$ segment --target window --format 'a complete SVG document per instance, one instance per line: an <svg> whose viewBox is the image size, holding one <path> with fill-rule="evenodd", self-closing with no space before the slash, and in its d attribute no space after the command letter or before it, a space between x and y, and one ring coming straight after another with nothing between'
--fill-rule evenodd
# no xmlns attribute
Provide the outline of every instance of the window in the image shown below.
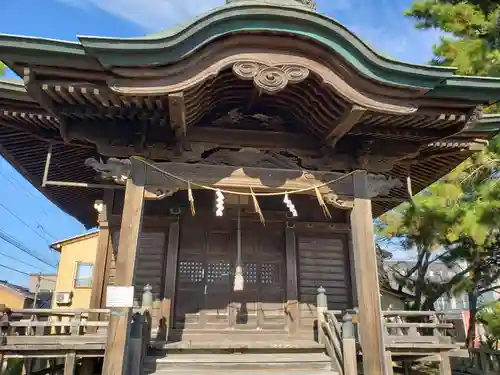
<svg viewBox="0 0 500 375"><path fill-rule="evenodd" d="M92 284L92 270L93 266L92 264L84 263L77 263L76 268L75 284L75 288L91 288Z"/></svg>

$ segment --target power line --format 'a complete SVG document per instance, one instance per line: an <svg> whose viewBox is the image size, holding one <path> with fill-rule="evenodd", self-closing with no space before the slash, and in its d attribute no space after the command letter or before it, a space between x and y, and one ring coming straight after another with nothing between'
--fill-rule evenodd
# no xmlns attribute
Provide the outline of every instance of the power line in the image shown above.
<svg viewBox="0 0 500 375"><path fill-rule="evenodd" d="M2 203L0 203L1 208L2 207L13 216L15 217L29 229L39 237L46 242L50 242L46 240L48 239L44 237L40 234L40 233L35 230L28 224L16 214L7 207Z"/></svg>
<svg viewBox="0 0 500 375"><path fill-rule="evenodd" d="M5 174L1 169L0 171L0 175L2 176L15 187L17 187L14 185L17 185L25 195L30 195L36 199L40 199L28 189L20 182L14 177L16 176L9 176ZM44 209L39 207L39 208L47 217L51 217L50 216ZM52 234L51 237L53 237Z"/></svg>
<svg viewBox="0 0 500 375"><path fill-rule="evenodd" d="M10 182L12 186L16 187L16 185L26 194L30 194L33 198L38 199L30 190L25 188L21 183L14 178L14 176L8 176L0 169L0 175L4 178L9 182ZM47 238L43 236L32 228L17 215L9 209L4 205L0 203L1 206L7 211L14 216L38 236L43 239L47 243L51 242ZM56 239L51 233L47 231L43 225L40 222L36 221L37 225L37 229L41 230L44 233L53 240L55 241ZM49 216L45 210L41 209L42 213L43 212L48 218ZM51 256L54 254L50 251ZM55 258L56 262L59 261Z"/></svg>
<svg viewBox="0 0 500 375"><path fill-rule="evenodd" d="M26 262L23 261L9 255L5 253L0 251L0 255L13 260L17 262L34 268L38 269L41 268L30 263Z"/></svg>
<svg viewBox="0 0 500 375"><path fill-rule="evenodd" d="M23 192L28 194L35 198L37 198L34 194L30 192L30 191L14 178L9 176L8 176L0 170L0 175L13 185L14 187L18 186ZM50 233L46 230L42 224L37 221L37 228L39 228L50 237L54 240L56 240L56 238ZM49 216L46 211L40 208L41 212L42 211L48 218ZM2 204L2 206L12 214L17 217L17 216L8 209Z"/></svg>
<svg viewBox="0 0 500 375"><path fill-rule="evenodd" d="M34 254L32 250L27 247L20 242L18 240L4 232L4 231L0 229L0 239L1 239L9 243L20 250L30 255L34 258L43 263L51 267L56 268L58 268L54 265L49 263L43 259Z"/></svg>
<svg viewBox="0 0 500 375"><path fill-rule="evenodd" d="M2 264L0 264L0 267L7 269L11 271L19 273L30 277L33 275L28 273L12 267L6 266ZM54 282L54 279L49 279L39 275L40 274L34 274L41 279Z"/></svg>

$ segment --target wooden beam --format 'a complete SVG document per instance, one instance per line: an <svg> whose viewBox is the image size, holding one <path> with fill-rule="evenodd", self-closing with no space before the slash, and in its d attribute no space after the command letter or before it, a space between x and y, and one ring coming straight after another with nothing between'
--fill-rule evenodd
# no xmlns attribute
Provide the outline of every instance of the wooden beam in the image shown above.
<svg viewBox="0 0 500 375"><path fill-rule="evenodd" d="M155 167L167 172L184 180L203 185L208 185L219 188L242 189L247 191L251 188L258 190L290 191L300 189L307 189L315 185L335 180L336 181L319 188L320 192L326 194L332 191L341 196L352 196L352 177L342 173L319 171L309 171L285 169L261 168L199 164L179 163L155 163ZM147 167L147 186L156 187L178 188L185 189L187 186L185 182L167 176L151 167ZM132 170L142 165L142 161L132 158ZM307 193L315 193L310 191Z"/></svg>
<svg viewBox="0 0 500 375"><path fill-rule="evenodd" d="M265 150L282 150L308 152L317 152L320 147L318 140L307 134L298 134L282 132L248 130L230 129L226 129L210 127L193 127L187 136L187 140L192 144L205 144L222 147L255 148Z"/></svg>
<svg viewBox="0 0 500 375"><path fill-rule="evenodd" d="M356 283L359 307L359 318L360 340L363 358L363 373L373 375L385 375L385 350L382 331L382 320L377 259L374 241L374 230L371 203L369 192L368 180L366 171L356 171L353 177L354 199L354 206L351 212L352 239L356 277Z"/></svg>
<svg viewBox="0 0 500 375"><path fill-rule="evenodd" d="M332 147L334 147L336 143L358 123L367 109L356 105L352 105L352 107L346 110L342 116L339 119L332 127L324 141Z"/></svg>
<svg viewBox="0 0 500 375"><path fill-rule="evenodd" d="M108 218L111 218L114 195L114 190L104 190L103 208L99 215L99 231L97 248L96 253L96 257L94 261L92 275L92 287L89 307L97 309L102 307L105 303L103 299L107 285L106 272L108 253L108 248L110 245L110 235L111 235ZM89 320L99 320L99 314L89 314ZM93 327L88 329L94 332L97 330Z"/></svg>
<svg viewBox="0 0 500 375"><path fill-rule="evenodd" d="M177 93L173 93L168 95L168 99L170 120L170 124L176 135L178 137L186 136L187 131L186 124L186 110L185 106L184 95L181 91Z"/></svg>
<svg viewBox="0 0 500 375"><path fill-rule="evenodd" d="M116 268L115 285L121 287L129 287L134 285L134 273L140 232L141 232L144 203L145 181L146 174L144 166L139 166L133 169L131 176L127 181L125 194L123 214L120 232L119 248L117 257ZM132 311L132 307L112 308L108 329L107 344L103 366L102 375L123 375L125 372L125 363L124 359L127 355L127 343L129 334Z"/></svg>

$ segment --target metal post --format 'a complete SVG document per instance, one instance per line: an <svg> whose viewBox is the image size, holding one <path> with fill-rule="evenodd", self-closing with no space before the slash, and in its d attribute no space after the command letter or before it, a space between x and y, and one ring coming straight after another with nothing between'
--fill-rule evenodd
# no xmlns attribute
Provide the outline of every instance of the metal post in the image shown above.
<svg viewBox="0 0 500 375"><path fill-rule="evenodd" d="M53 146L52 143L49 143L49 146L47 154L46 161L44 169L44 172L42 180L42 187L45 187L48 180L49 171L50 163L51 163L52 151Z"/></svg>
<svg viewBox="0 0 500 375"><path fill-rule="evenodd" d="M37 308L37 301L40 287L41 281L41 271L37 276L37 282L34 295L33 308Z"/></svg>

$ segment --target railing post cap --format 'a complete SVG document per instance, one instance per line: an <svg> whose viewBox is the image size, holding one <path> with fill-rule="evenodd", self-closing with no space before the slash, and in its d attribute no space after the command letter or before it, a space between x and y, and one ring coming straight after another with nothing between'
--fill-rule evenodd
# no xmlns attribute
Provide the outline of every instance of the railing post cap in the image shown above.
<svg viewBox="0 0 500 375"><path fill-rule="evenodd" d="M321 286L317 289L318 294L325 294L326 292L325 288Z"/></svg>
<svg viewBox="0 0 500 375"><path fill-rule="evenodd" d="M146 284L143 289L145 293L146 292L151 292L152 290L152 286L150 284Z"/></svg>

